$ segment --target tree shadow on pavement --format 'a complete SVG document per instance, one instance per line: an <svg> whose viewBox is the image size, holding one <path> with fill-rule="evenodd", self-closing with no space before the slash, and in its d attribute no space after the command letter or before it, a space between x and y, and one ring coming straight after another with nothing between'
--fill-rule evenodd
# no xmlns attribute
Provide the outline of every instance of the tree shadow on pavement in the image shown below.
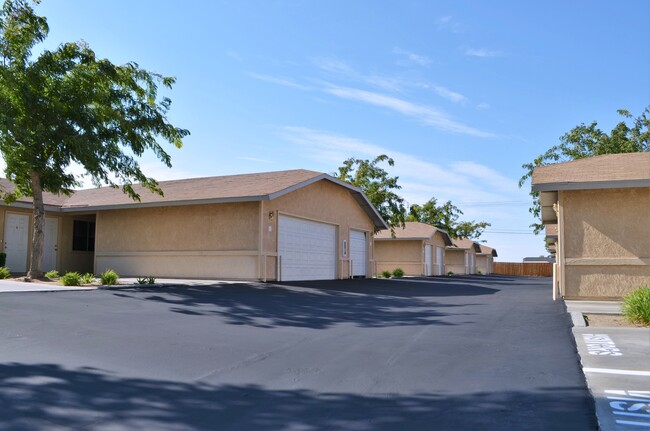
<svg viewBox="0 0 650 431"><path fill-rule="evenodd" d="M0 365L0 430L102 429L218 430L439 430L564 430L579 431L596 429L592 403L585 388L561 387L538 389L530 391L486 392L459 394L387 394L365 395L342 393L323 393L302 389L287 389L273 390L256 385L215 385L120 377L92 368L69 370L53 364L25 364L9 363Z"/></svg>
<svg viewBox="0 0 650 431"><path fill-rule="evenodd" d="M323 329L338 324L352 324L363 327L377 327L423 325L450 325L455 324L447 318L468 315L467 311L459 309L453 312L447 310L469 305L444 304L422 295L427 290L417 286L386 290L386 285L360 284L348 284L341 282L329 282L329 287L314 285L303 286L246 283L167 287L140 287L120 290L112 294L118 297L153 301L169 305L172 312L196 316L222 316L226 323L262 327L290 326ZM470 296L495 293L494 289L467 287Z"/></svg>

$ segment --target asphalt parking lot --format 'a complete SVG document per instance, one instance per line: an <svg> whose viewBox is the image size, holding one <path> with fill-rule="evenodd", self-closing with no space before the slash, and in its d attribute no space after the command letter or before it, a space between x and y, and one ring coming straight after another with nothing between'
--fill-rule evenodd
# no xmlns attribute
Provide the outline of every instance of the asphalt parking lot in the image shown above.
<svg viewBox="0 0 650 431"><path fill-rule="evenodd" d="M43 293L3 293L0 303L0 430L61 429L118 430L144 429L171 430L558 430L596 430L594 408L579 366L569 318L562 303L550 301L550 280L501 276L445 277L445 278L288 283L281 286L260 283Z"/></svg>

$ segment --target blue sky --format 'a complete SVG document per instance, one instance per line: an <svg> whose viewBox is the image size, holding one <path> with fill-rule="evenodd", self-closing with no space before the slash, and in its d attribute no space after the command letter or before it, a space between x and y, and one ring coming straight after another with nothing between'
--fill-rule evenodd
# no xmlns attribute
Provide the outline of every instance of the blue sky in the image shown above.
<svg viewBox="0 0 650 431"><path fill-rule="evenodd" d="M170 120L192 131L181 150L170 148L174 167L170 171L148 156L141 163L158 180L302 168L331 173L348 157L371 158L384 152L395 159L396 166L389 171L401 178L402 194L409 203L423 203L431 197L452 201L465 212L465 218L492 222L492 226L482 239L498 249L501 261L517 261L525 256L545 254L541 238L529 233L528 189L517 189L522 165L558 142L558 138L572 127L595 120L607 131L619 121L616 110L623 107L638 115L650 102L650 3L646 0L609 1L599 0L551 1L308 1L286 0L178 1L144 0L132 1L44 0L36 11L47 17L51 31L46 46L51 48L65 41L86 40L98 55L119 63L135 61L145 68L179 79L170 96L173 102Z"/></svg>

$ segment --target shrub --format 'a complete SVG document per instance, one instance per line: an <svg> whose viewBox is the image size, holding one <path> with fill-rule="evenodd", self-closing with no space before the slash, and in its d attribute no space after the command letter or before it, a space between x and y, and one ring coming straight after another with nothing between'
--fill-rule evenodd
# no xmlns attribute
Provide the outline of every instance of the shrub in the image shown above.
<svg viewBox="0 0 650 431"><path fill-rule="evenodd" d="M403 277L404 275L404 271L400 268L396 268L392 273L394 277Z"/></svg>
<svg viewBox="0 0 650 431"><path fill-rule="evenodd" d="M137 278L136 282L139 284L143 285L146 284L155 284L156 280L154 277L143 277L141 278Z"/></svg>
<svg viewBox="0 0 650 431"><path fill-rule="evenodd" d="M116 285L119 279L119 276L114 270L110 269L108 269L102 273L100 277L101 279L101 284L104 285Z"/></svg>
<svg viewBox="0 0 650 431"><path fill-rule="evenodd" d="M5 266L1 266L0 269L0 279L4 279L9 278L11 274L9 269Z"/></svg>
<svg viewBox="0 0 650 431"><path fill-rule="evenodd" d="M56 279L60 278L60 275L58 271L56 270L50 270L44 274L45 277L49 279Z"/></svg>
<svg viewBox="0 0 650 431"><path fill-rule="evenodd" d="M389 278L393 275L392 274L390 271L384 270L381 274L383 278Z"/></svg>
<svg viewBox="0 0 650 431"><path fill-rule="evenodd" d="M650 285L643 285L625 296L623 302L623 311L626 317L630 322L646 326L650 326Z"/></svg>
<svg viewBox="0 0 650 431"><path fill-rule="evenodd" d="M81 285L82 277L79 273L75 272L68 272L60 278L60 282L65 286L77 286Z"/></svg>
<svg viewBox="0 0 650 431"><path fill-rule="evenodd" d="M452 276L455 274L451 271L450 270L447 274L447 276Z"/></svg>
<svg viewBox="0 0 650 431"><path fill-rule="evenodd" d="M85 273L85 274L81 276L81 277L83 284L91 284L95 279L95 275L91 273Z"/></svg>
<svg viewBox="0 0 650 431"><path fill-rule="evenodd" d="M477 270L477 274L480 275L482 275L482 272L479 270Z"/></svg>

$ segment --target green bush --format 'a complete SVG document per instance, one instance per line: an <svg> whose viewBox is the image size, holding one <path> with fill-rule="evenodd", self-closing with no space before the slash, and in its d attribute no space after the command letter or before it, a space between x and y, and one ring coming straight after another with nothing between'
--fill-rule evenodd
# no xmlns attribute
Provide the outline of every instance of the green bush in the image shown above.
<svg viewBox="0 0 650 431"><path fill-rule="evenodd" d="M45 277L49 279L56 279L60 278L60 275L58 271L56 270L50 270L44 274Z"/></svg>
<svg viewBox="0 0 650 431"><path fill-rule="evenodd" d="M1 266L0 269L0 279L4 279L9 278L11 274L9 269L5 266Z"/></svg>
<svg viewBox="0 0 650 431"><path fill-rule="evenodd" d="M625 296L623 302L623 311L626 317L630 322L646 326L650 326L650 285L643 285Z"/></svg>
<svg viewBox="0 0 650 431"><path fill-rule="evenodd" d="M390 271L384 270L381 274L383 278L389 278L393 275L392 274Z"/></svg>
<svg viewBox="0 0 650 431"><path fill-rule="evenodd" d="M101 284L104 285L116 285L119 279L119 276L114 270L110 269L108 269L102 273L100 277L101 279Z"/></svg>
<svg viewBox="0 0 650 431"><path fill-rule="evenodd" d="M77 286L81 285L82 277L79 273L75 272L68 272L60 278L60 282L65 286Z"/></svg>
<svg viewBox="0 0 650 431"><path fill-rule="evenodd" d="M81 278L83 284L92 284L95 279L95 275L91 273L86 273L82 275Z"/></svg>
<svg viewBox="0 0 650 431"><path fill-rule="evenodd" d="M144 284L155 284L156 280L154 277L143 277L141 278L137 278L136 282L139 284L143 285Z"/></svg>
<svg viewBox="0 0 650 431"><path fill-rule="evenodd" d="M451 271L450 270L447 274L447 276L452 276L455 274Z"/></svg>
<svg viewBox="0 0 650 431"><path fill-rule="evenodd" d="M393 271L392 275L395 277L402 277L404 276L404 272L401 268L397 268Z"/></svg>

